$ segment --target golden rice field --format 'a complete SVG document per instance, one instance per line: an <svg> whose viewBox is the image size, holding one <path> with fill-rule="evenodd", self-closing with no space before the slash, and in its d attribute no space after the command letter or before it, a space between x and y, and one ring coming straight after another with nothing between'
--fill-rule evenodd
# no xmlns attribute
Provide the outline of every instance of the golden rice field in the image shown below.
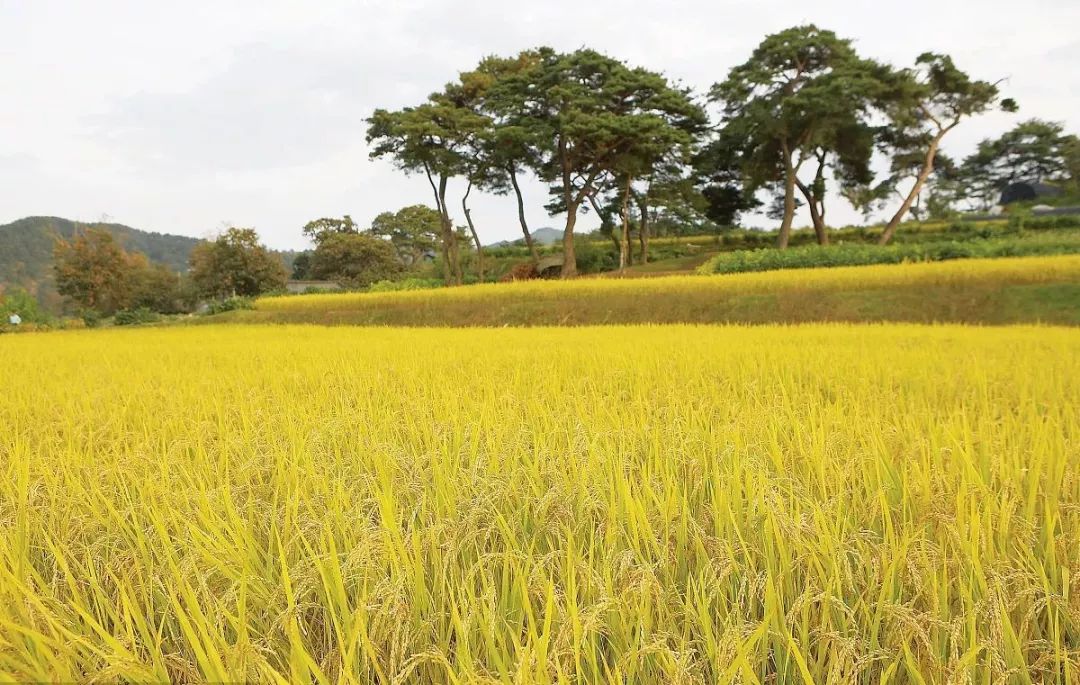
<svg viewBox="0 0 1080 685"><path fill-rule="evenodd" d="M643 287L658 295L672 291L688 296L704 289L714 296L734 295L744 292L779 291L813 285L825 289L870 286L892 288L915 282L931 281L936 284L963 283L981 278L1020 279L1030 282L1051 281L1080 274L1080 255L995 259L982 259L811 269L797 269L712 276L672 276L645 282L621 279L532 280L506 284L490 284L461 288L448 288L391 292L338 294L333 293L262 298L259 302L259 310L273 311L340 306L346 303L358 304L367 301L404 299L418 303L431 300L452 300L468 298L488 300L493 297L526 294L533 297L553 297L565 293L581 296L617 294L627 290L639 293Z"/></svg>
<svg viewBox="0 0 1080 685"><path fill-rule="evenodd" d="M233 321L371 325L441 326L568 325L669 323L797 323L827 321L857 322L878 321L980 323L1048 323L1080 325L1080 255L964 260L945 262L787 270L707 276L674 276L646 279L593 278L564 281L531 281L396 292L317 294L259 299L254 312L232 312L225 316Z"/></svg>
<svg viewBox="0 0 1080 685"><path fill-rule="evenodd" d="M237 326L63 332L0 337L0 680L105 682L504 683L1080 683L1080 328L816 325L812 326L481 329L391 329Z"/></svg>

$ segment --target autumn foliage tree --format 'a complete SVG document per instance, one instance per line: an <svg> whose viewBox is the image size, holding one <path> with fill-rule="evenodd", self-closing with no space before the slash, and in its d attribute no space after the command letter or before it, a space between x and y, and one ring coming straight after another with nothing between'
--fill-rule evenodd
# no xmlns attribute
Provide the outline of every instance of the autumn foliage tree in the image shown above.
<svg viewBox="0 0 1080 685"><path fill-rule="evenodd" d="M109 231L98 228L88 228L81 231L70 240L57 239L53 248L54 271L58 292L80 308L106 315L110 315L130 305L136 292L137 274L147 268L147 262L144 256L126 252Z"/></svg>

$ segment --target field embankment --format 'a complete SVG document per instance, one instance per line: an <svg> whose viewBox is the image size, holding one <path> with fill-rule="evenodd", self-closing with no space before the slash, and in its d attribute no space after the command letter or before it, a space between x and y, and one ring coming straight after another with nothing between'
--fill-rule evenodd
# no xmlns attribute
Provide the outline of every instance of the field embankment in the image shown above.
<svg viewBox="0 0 1080 685"><path fill-rule="evenodd" d="M0 405L0 672L14 681L67 682L684 682L1076 682L1080 584L1080 329L828 325L797 327L669 327L467 330L236 326L66 332L0 338L6 382Z"/></svg>
<svg viewBox="0 0 1080 685"><path fill-rule="evenodd" d="M644 279L584 279L572 281L535 281L403 292L335 294L267 298L258 301L255 311L231 312L205 321L260 323L295 323L412 326L517 326L665 323L699 323L904 322L943 322L997 324L1037 322L1080 325L1080 256L1037 257L779 271L713 276L679 276Z"/></svg>
<svg viewBox="0 0 1080 685"><path fill-rule="evenodd" d="M1080 253L1080 232L1072 231L1066 233L1038 234L1022 238L1010 237L961 241L943 241L916 243L900 243L884 246L850 243L827 246L809 245L782 250L774 249L743 250L717 253L698 268L704 274L750 272L784 269L821 268L914 262L948 261L977 258L999 258L1075 254Z"/></svg>

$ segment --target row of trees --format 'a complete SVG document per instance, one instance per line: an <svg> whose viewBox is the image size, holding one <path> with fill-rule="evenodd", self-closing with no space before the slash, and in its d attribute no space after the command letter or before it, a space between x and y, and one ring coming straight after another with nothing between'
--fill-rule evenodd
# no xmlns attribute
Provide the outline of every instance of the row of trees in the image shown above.
<svg viewBox="0 0 1080 685"><path fill-rule="evenodd" d="M87 315L110 316L122 311L143 309L157 313L171 314L189 311L200 301L254 296L284 290L288 276L282 257L266 248L253 228L230 227L212 240L200 241L191 252L188 272L179 275L163 265L152 263L142 253L126 251L109 230L91 227L78 231L71 240L57 239L54 248L54 273L58 291L77 309ZM359 288L402 274L406 269L433 256L441 230L441 215L428 207L417 205L378 215L368 229L361 229L348 214L341 219L323 218L309 222L302 231L317 245L313 252L300 254L294 264L294 277L336 281L347 287Z"/></svg>
<svg viewBox="0 0 1080 685"><path fill-rule="evenodd" d="M230 228L213 240L201 242L192 250L189 271L185 274L174 273L163 265L151 263L142 253L126 251L109 230L87 227L69 240L57 239L54 249L54 273L58 292L83 313L98 316L110 316L120 311L141 309L168 314L190 311L199 300L252 296L283 289L287 278L287 272L280 258L261 244L255 231L249 228Z"/></svg>
<svg viewBox="0 0 1080 685"><path fill-rule="evenodd" d="M448 187L452 178L462 182L461 214L482 261L482 250L468 201L474 191L514 196L524 239L535 261L538 254L530 236L520 180L531 173L549 185L548 211L565 214L563 276L575 275L574 230L580 212L594 211L619 245L620 265L630 261L630 225L636 222L642 260L648 260L649 221L658 211L701 215L721 224L732 224L741 213L766 204L780 221L778 246L786 247L797 206L806 203L821 244L827 244L826 201L829 182L859 206L869 210L899 194L899 202L881 238L887 243L934 173L942 139L965 119L995 107L1015 111L1014 101L1000 98L997 84L968 77L947 55L926 52L909 68L896 68L859 56L850 41L811 25L795 27L767 37L750 56L710 90L706 99L721 113L719 123L711 124L704 104L687 89L656 72L632 66L587 48L564 54L542 46L511 57L488 57L418 105L394 111L379 109L369 118L367 135L373 158L387 158L404 172L426 178L440 222L437 245L448 283L461 283L462 276ZM876 180L871 161L881 151L890 159L888 177Z"/></svg>

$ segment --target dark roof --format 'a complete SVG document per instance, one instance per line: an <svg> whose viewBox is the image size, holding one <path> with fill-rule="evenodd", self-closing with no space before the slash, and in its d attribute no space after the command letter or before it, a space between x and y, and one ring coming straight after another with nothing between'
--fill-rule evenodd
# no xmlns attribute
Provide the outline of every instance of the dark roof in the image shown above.
<svg viewBox="0 0 1080 685"><path fill-rule="evenodd" d="M1063 190L1059 187L1039 182L1017 182L1008 185L1003 190L1001 195L1000 204L1005 205L1020 201L1034 200L1040 197L1051 197L1063 195Z"/></svg>

